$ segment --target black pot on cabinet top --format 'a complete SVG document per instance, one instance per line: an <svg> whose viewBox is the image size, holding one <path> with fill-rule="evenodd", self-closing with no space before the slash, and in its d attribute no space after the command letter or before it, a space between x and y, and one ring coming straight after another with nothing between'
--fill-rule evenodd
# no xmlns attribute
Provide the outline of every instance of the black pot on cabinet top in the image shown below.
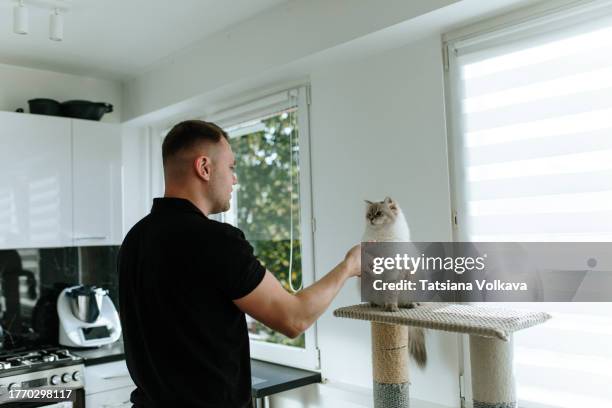
<svg viewBox="0 0 612 408"><path fill-rule="evenodd" d="M93 102L81 100L72 100L61 103L61 115L67 117L92 120L100 120L105 113L109 113L113 111L113 107L111 104L100 102Z"/></svg>
<svg viewBox="0 0 612 408"><path fill-rule="evenodd" d="M39 114L57 116L61 116L61 103L53 99L43 98L36 98L28 101L30 113L35 114Z"/></svg>

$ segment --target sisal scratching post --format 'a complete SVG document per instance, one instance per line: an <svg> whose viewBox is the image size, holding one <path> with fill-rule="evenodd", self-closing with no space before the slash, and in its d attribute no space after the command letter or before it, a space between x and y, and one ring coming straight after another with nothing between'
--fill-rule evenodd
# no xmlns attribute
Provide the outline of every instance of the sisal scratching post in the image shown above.
<svg viewBox="0 0 612 408"><path fill-rule="evenodd" d="M501 341L497 339L470 335L470 356L472 375L473 408L517 408L513 364L513 353L512 336L510 335L507 341Z"/></svg>
<svg viewBox="0 0 612 408"><path fill-rule="evenodd" d="M399 325L371 322L372 348L373 382L374 408L409 408L408 341L408 327Z"/></svg>
<svg viewBox="0 0 612 408"><path fill-rule="evenodd" d="M535 326L548 320L551 316L546 313L446 303L426 303L418 307L391 312L368 304L362 304L344 307L335 310L334 315L338 317L370 321L372 330L372 352L375 408L409 407L408 392L408 326L470 334L470 342L474 408L516 408L515 384L512 368L512 336L513 332Z"/></svg>

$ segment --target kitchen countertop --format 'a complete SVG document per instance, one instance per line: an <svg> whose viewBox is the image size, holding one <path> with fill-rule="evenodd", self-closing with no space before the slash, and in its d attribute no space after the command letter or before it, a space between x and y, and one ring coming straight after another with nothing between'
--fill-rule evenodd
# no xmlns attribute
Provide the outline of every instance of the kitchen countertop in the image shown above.
<svg viewBox="0 0 612 408"><path fill-rule="evenodd" d="M93 349L71 349L72 353L83 358L85 366L100 364L116 361L125 360L123 341L118 341L114 343Z"/></svg>

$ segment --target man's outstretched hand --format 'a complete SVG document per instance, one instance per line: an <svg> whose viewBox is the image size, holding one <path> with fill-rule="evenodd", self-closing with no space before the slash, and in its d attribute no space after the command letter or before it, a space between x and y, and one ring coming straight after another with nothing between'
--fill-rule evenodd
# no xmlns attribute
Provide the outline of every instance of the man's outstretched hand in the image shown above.
<svg viewBox="0 0 612 408"><path fill-rule="evenodd" d="M354 276L359 277L361 276L361 244L357 244L350 249L345 256L344 263L345 263L350 276Z"/></svg>
<svg viewBox="0 0 612 408"><path fill-rule="evenodd" d="M283 288L278 280L271 272L267 271L261 283L250 293L242 298L233 300L239 309L267 326L292 338L296 337L309 328L314 322L326 309L348 278L354 276L361 277L361 245L359 244L351 248L346 254L344 259L328 273L316 282L294 295L289 293Z"/></svg>

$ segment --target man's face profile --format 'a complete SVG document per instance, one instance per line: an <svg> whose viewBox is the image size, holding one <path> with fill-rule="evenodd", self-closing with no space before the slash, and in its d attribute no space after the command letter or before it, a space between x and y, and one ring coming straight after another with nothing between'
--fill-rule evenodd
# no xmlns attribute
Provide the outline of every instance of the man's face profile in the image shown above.
<svg viewBox="0 0 612 408"><path fill-rule="evenodd" d="M209 193L213 203L213 207L211 213L218 213L227 211L230 207L230 203L233 186L238 182L234 172L235 166L235 158L228 141L223 137L215 146L213 157L211 159L211 172Z"/></svg>

